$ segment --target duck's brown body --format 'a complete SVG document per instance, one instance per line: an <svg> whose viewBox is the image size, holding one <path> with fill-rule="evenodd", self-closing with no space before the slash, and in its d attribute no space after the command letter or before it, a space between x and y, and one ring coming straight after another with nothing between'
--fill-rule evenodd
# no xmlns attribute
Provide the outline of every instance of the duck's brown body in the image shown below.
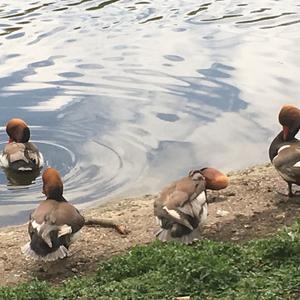
<svg viewBox="0 0 300 300"><path fill-rule="evenodd" d="M157 218L160 224L161 229L155 234L161 241L178 240L184 243L188 244L199 238L200 234L199 227L205 220L207 216L207 207L205 187L205 180L199 171L191 171L188 176L174 182L162 190L161 194L154 204L154 214Z"/></svg>
<svg viewBox="0 0 300 300"><path fill-rule="evenodd" d="M298 132L300 128L300 110L293 106L287 105L282 108L279 115L279 123L283 126L283 130L278 134L272 142L269 149L269 156L272 163L282 178L287 182L288 186L288 196L292 197L294 194L292 190L292 184L300 185L300 141L294 137Z"/></svg>
<svg viewBox="0 0 300 300"><path fill-rule="evenodd" d="M163 189L159 196L154 203L154 213L160 225L160 229L155 235L162 241L176 240L188 244L200 238L200 228L207 218L208 212L208 207L206 193L206 189L219 190L227 187L229 183L228 177L219 171L213 168L202 168L204 169L190 171L188 176L182 178L170 184L170 185Z"/></svg>
<svg viewBox="0 0 300 300"><path fill-rule="evenodd" d="M43 190L47 197L47 199L41 202L32 214L31 213L28 229L31 241L22 248L22 252L26 255L38 259L46 261L52 261L57 259L66 257L68 254L68 248L72 242L74 235L84 226L84 218L74 206L65 200L62 194L63 190L63 185L59 174L55 169L49 168L43 173Z"/></svg>

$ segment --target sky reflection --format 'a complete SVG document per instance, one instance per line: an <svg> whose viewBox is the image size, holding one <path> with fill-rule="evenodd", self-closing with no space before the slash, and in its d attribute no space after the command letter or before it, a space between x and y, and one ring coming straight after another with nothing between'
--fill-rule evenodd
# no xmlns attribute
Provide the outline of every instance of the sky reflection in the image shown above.
<svg viewBox="0 0 300 300"><path fill-rule="evenodd" d="M57 167L64 177L66 197L81 207L98 203L116 196L157 192L163 185L184 174L191 168L209 165L228 171L268 161L267 147L279 129L277 114L282 104L289 103L299 106L299 37L297 23L300 19L298 1L251 1L243 4L240 0L226 1L141 1L117 0L107 1L81 0L22 2L14 0L0 6L0 43L2 51L0 55L0 125L12 117L24 118L32 126L32 137L43 151L47 165ZM40 175L31 185L21 188L8 184L5 174L0 173L0 225L23 222L28 212L42 199ZM7 137L2 127L0 143L5 143Z"/></svg>

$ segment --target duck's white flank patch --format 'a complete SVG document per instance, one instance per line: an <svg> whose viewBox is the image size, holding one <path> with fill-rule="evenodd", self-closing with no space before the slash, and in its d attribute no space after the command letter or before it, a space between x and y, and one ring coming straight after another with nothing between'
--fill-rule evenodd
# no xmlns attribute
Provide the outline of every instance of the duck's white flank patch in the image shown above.
<svg viewBox="0 0 300 300"><path fill-rule="evenodd" d="M0 166L4 168L8 168L9 166L9 162L7 158L7 155L2 153L0 156Z"/></svg>
<svg viewBox="0 0 300 300"><path fill-rule="evenodd" d="M285 149L290 147L290 145L285 145L281 147L280 147L278 151L277 150L277 155L273 158L272 163L276 160L279 154L279 152Z"/></svg>
<svg viewBox="0 0 300 300"><path fill-rule="evenodd" d="M162 226L162 221L157 217L155 217L157 225Z"/></svg>
<svg viewBox="0 0 300 300"><path fill-rule="evenodd" d="M181 218L178 212L174 210L170 210L165 206L162 208L171 216L176 219L181 219Z"/></svg>
<svg viewBox="0 0 300 300"><path fill-rule="evenodd" d="M202 224L206 221L208 214L208 206L206 202L203 207L202 216L201 214L200 224Z"/></svg>
<svg viewBox="0 0 300 300"><path fill-rule="evenodd" d="M204 190L202 193L201 193L197 196L197 200L202 204L204 204L205 203L207 199L206 198L206 194Z"/></svg>
<svg viewBox="0 0 300 300"><path fill-rule="evenodd" d="M81 233L82 232L78 231L76 232L72 235L71 236L70 241L71 239L71 243L72 243L78 239L81 234Z"/></svg>
<svg viewBox="0 0 300 300"><path fill-rule="evenodd" d="M34 219L31 223L32 226L35 230L36 228L38 232L39 232L41 228L44 223L44 221L42 224L38 224Z"/></svg>
<svg viewBox="0 0 300 300"><path fill-rule="evenodd" d="M281 147L280 147L278 151L278 153L283 150L290 147L290 145L285 145Z"/></svg>
<svg viewBox="0 0 300 300"><path fill-rule="evenodd" d="M44 166L44 158L41 152L39 152L39 159L40 157L39 164L39 168L40 168Z"/></svg>
<svg viewBox="0 0 300 300"><path fill-rule="evenodd" d="M300 167L300 161L299 161L292 166L294 167Z"/></svg>
<svg viewBox="0 0 300 300"><path fill-rule="evenodd" d="M58 235L58 237L60 237L67 234L71 234L72 232L72 228L69 226L65 224L63 225L59 228Z"/></svg>

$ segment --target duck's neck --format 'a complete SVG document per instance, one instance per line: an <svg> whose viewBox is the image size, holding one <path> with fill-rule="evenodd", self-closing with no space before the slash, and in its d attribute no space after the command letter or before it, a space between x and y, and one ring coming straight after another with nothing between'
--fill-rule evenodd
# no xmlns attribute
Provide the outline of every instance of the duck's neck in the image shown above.
<svg viewBox="0 0 300 300"><path fill-rule="evenodd" d="M53 196L47 196L47 199L56 200L54 201L61 202L67 202L67 200L62 196L55 196L51 195Z"/></svg>

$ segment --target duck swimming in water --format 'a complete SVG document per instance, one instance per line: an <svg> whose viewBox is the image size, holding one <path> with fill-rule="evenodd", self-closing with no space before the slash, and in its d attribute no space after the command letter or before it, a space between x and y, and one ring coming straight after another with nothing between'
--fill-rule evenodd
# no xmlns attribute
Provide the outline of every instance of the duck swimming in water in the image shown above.
<svg viewBox="0 0 300 300"><path fill-rule="evenodd" d="M30 136L30 130L27 124L21 119L14 118L9 121L6 126L6 131L9 137L9 141L5 146L1 155L0 156L0 166L14 171L33 171L42 168L44 162L43 155L39 151L35 144L29 142Z"/></svg>
<svg viewBox="0 0 300 300"><path fill-rule="evenodd" d="M53 261L68 256L68 249L77 234L85 223L84 217L80 214L78 210L63 197L63 184L59 172L53 168L47 168L42 175L43 185L43 193L47 196L46 200L42 201L30 216L28 230L30 237L30 242L23 246L21 250L24 254L37 260L48 261Z"/></svg>
<svg viewBox="0 0 300 300"><path fill-rule="evenodd" d="M269 156L271 161L275 168L283 179L287 182L288 186L288 197L296 196L292 189L292 184L300 185L300 141L295 138L296 135L300 129L300 109L294 106L290 105L284 105L280 111L279 116L279 123L283 126L282 129L272 142L269 149Z"/></svg>
<svg viewBox="0 0 300 300"><path fill-rule="evenodd" d="M160 225L160 229L156 234L157 238L163 241L177 240L186 244L190 244L195 240L200 239L200 227L206 219L208 214L208 207L206 193L206 189L219 190L227 187L229 182L228 177L217 170L213 168L206 168L199 170L193 170L189 172L188 176L182 178L172 183L163 189L159 196L154 203L154 213Z"/></svg>

